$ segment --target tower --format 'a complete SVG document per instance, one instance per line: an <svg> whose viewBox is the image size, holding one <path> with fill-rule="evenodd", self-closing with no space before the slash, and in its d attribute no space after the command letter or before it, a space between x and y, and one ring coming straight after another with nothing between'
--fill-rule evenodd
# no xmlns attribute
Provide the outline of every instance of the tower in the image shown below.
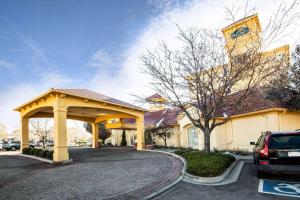
<svg viewBox="0 0 300 200"><path fill-rule="evenodd" d="M230 56L231 57L240 55L244 53L248 50L255 51L260 51L261 39L261 31L262 33L261 27L258 16L259 15L255 14L244 18L237 21L222 29L222 32L225 38L226 45L225 46L227 52Z"/></svg>
<svg viewBox="0 0 300 200"><path fill-rule="evenodd" d="M165 107L167 100L159 94L155 93L157 94L154 94L146 98L146 101L150 104L149 106L151 111L157 111L165 109Z"/></svg>

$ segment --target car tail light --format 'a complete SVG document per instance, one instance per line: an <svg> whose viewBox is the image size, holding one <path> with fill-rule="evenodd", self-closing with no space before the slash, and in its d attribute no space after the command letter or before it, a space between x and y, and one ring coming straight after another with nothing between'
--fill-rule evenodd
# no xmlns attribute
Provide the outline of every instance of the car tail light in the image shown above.
<svg viewBox="0 0 300 200"><path fill-rule="evenodd" d="M263 158L268 158L269 154L269 150L268 146L270 137L270 135L266 135L266 136L263 149L260 150L260 157Z"/></svg>
<svg viewBox="0 0 300 200"><path fill-rule="evenodd" d="M260 161L260 165L268 165L269 163L269 161Z"/></svg>

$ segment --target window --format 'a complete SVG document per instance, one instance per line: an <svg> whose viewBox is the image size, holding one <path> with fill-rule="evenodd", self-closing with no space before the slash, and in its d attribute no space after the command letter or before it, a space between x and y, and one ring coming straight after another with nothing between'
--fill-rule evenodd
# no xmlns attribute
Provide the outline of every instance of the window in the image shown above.
<svg viewBox="0 0 300 200"><path fill-rule="evenodd" d="M263 135L262 135L260 140L258 144L259 147L262 148L263 148L266 136L268 135L265 134Z"/></svg>
<svg viewBox="0 0 300 200"><path fill-rule="evenodd" d="M270 141L269 148L272 149L300 149L300 134L292 134L286 135L287 134L283 135L275 135L271 136Z"/></svg>
<svg viewBox="0 0 300 200"><path fill-rule="evenodd" d="M188 128L188 147L195 149L198 149L199 147L198 141L199 141L198 135L196 127L193 126L193 127Z"/></svg>
<svg viewBox="0 0 300 200"><path fill-rule="evenodd" d="M244 26L242 27L241 27L235 30L235 31L231 33L231 38L234 39L238 38L239 37L248 33L249 33L249 27L245 26Z"/></svg>

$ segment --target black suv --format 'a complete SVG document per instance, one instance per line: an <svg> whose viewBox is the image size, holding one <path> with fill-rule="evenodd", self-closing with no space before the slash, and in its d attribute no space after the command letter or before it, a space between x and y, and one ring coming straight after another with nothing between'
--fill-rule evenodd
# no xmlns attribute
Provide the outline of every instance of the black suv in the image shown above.
<svg viewBox="0 0 300 200"><path fill-rule="evenodd" d="M253 149L253 154L254 162L258 168L258 176L262 177L266 175L266 173L274 173L295 174L300 175L300 131L290 132L273 132L267 131L269 132L263 132L256 143L254 142L250 142L251 145L256 145Z"/></svg>

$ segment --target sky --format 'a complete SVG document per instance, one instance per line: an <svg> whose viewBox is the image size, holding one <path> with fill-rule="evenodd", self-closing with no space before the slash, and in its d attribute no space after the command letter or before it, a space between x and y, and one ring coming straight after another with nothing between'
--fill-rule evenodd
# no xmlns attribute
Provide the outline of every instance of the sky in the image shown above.
<svg viewBox="0 0 300 200"><path fill-rule="evenodd" d="M149 85L150 79L142 73L142 65L140 59L147 48L151 49L157 44L158 40L163 40L176 47L177 24L184 28L193 26L201 28L215 28L219 29L231 23L226 17L225 8L236 8L238 17L245 15L242 8L247 4L242 0L86 0L0 0L0 121L11 131L19 126L19 114L12 109L52 87L59 88L86 88L128 102L133 102L132 93L143 96L152 95ZM247 5L251 13L258 13L263 28L282 0L250 0ZM275 45L289 44L293 46L300 43L300 26L299 19L289 27L284 36ZM300 12L299 6L296 11Z"/></svg>

